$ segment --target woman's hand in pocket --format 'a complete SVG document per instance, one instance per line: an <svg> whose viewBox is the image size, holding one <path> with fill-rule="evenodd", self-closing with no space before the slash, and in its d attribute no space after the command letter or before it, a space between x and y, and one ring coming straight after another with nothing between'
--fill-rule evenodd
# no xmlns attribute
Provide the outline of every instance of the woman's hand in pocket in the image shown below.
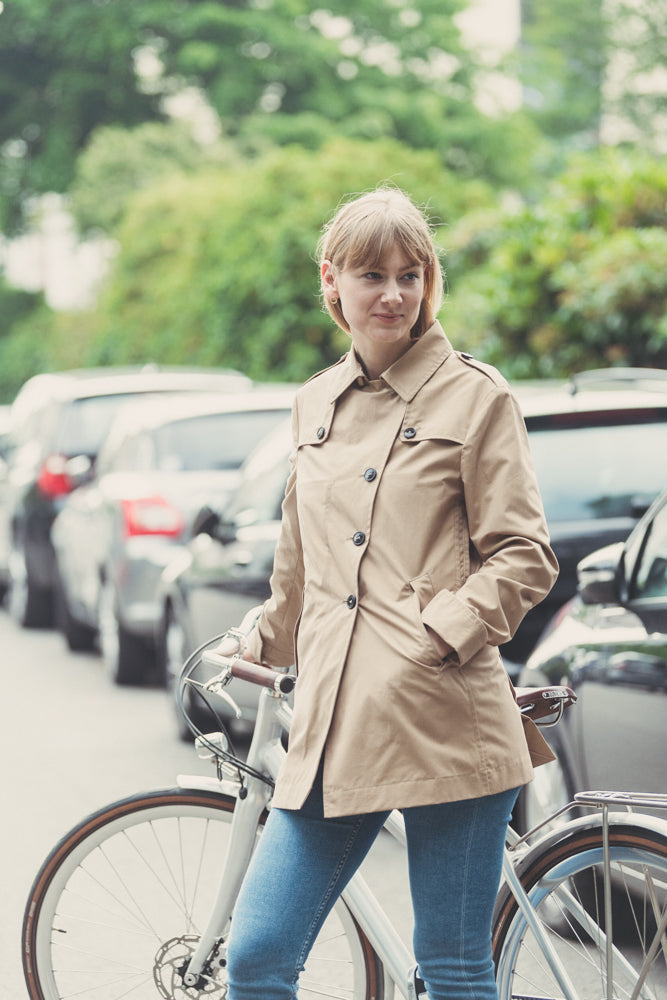
<svg viewBox="0 0 667 1000"><path fill-rule="evenodd" d="M425 628L433 645L443 661L453 650L453 648L441 638L439 634L432 629L429 625L424 625Z"/></svg>

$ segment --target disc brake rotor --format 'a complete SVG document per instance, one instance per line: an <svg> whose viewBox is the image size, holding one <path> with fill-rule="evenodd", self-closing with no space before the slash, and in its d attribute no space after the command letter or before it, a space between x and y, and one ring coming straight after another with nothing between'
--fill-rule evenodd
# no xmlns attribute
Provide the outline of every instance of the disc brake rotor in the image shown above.
<svg viewBox="0 0 667 1000"><path fill-rule="evenodd" d="M168 1000L196 1000L201 997L206 997L212 1000L224 1000L227 996L227 984L218 980L213 980L206 970L195 986L189 987L184 984L183 977L187 965L199 942L199 937L195 935L184 935L167 940L156 953L153 971L154 981L160 996ZM218 972L222 972L222 963L214 958L212 963Z"/></svg>

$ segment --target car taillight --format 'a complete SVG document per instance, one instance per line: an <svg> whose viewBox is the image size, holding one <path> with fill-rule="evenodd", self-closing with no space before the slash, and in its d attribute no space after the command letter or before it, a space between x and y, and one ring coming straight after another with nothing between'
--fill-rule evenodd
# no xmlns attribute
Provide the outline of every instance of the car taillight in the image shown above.
<svg viewBox="0 0 667 1000"><path fill-rule="evenodd" d="M37 486L42 495L49 499L53 499L70 493L73 489L75 484L66 471L68 459L64 456L56 454L46 458L37 478Z"/></svg>
<svg viewBox="0 0 667 1000"><path fill-rule="evenodd" d="M122 500L124 519L126 537L153 535L169 537L176 537L181 534L184 526L183 518L179 510L167 502L164 498L157 496Z"/></svg>

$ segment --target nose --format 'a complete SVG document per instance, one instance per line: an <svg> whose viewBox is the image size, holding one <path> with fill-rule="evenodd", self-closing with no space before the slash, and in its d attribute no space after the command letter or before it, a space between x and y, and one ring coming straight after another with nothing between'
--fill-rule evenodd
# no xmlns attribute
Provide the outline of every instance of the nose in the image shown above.
<svg viewBox="0 0 667 1000"><path fill-rule="evenodd" d="M400 287L396 279L388 278L383 288L382 299L388 303L400 302L402 297Z"/></svg>

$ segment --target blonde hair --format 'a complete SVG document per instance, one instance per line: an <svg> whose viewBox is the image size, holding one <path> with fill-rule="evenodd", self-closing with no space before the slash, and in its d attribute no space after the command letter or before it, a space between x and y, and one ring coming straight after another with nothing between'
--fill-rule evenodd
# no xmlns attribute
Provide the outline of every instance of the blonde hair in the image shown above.
<svg viewBox="0 0 667 1000"><path fill-rule="evenodd" d="M443 300L443 277L433 238L433 232L426 216L403 191L395 187L383 186L343 204L323 230L317 249L320 270L324 261L330 261L337 271L361 267L377 267L394 246L398 246L407 259L424 267L424 293L418 319L410 334L415 338L421 336L434 322ZM349 334L350 330L338 300L335 304L323 293L325 307L338 326Z"/></svg>

